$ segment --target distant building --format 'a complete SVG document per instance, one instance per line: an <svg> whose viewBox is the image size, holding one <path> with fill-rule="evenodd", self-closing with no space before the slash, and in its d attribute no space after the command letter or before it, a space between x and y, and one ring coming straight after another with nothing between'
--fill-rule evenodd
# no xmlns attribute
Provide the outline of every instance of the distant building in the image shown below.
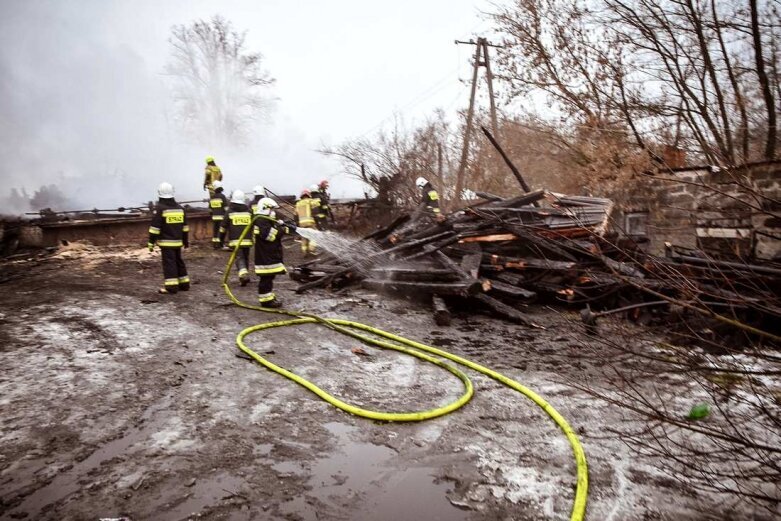
<svg viewBox="0 0 781 521"><path fill-rule="evenodd" d="M781 260L781 161L769 161L749 164L729 171L709 166L698 166L674 168L634 178L632 187L624 193L610 195L617 202L613 215L613 228L620 236L637 240L649 253L664 254L666 243L685 248L702 250L711 255L722 258Z"/></svg>

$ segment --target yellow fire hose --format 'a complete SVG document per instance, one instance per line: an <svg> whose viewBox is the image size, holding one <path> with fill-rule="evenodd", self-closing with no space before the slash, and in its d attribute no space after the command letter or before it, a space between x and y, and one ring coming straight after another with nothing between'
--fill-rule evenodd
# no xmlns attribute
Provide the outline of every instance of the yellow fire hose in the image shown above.
<svg viewBox="0 0 781 521"><path fill-rule="evenodd" d="M584 520L588 491L588 469L584 451L575 433L566 420L538 394L519 383L493 370L448 352L357 322L340 319L328 319L301 312L268 308L247 304L239 300L230 289L228 282L238 250L238 245L231 254L222 279L222 285L229 299L239 307L289 316L297 318L259 324L246 328L239 333L236 341L239 348L263 366L301 385L336 407L357 416L383 421L420 421L444 415L465 405L471 398L474 392L473 386L467 375L455 367L426 353L441 357L481 373L519 392L534 402L550 416L566 436L571 446L577 466L577 483L570 521L580 521ZM274 364L256 353L243 342L246 336L254 332L279 327L311 324L318 324L371 345L399 351L429 362L452 373L462 381L465 390L458 399L442 407L416 412L380 412L356 407L337 398L298 375ZM256 216L245 228L236 244L240 244L258 217ZM359 333L358 331L368 332L376 337L370 337ZM377 336L391 341L381 340Z"/></svg>

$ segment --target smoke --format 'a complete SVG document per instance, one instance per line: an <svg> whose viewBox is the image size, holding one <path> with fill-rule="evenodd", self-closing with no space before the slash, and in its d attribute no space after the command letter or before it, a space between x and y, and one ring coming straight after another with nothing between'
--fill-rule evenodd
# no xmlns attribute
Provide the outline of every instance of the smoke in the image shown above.
<svg viewBox="0 0 781 521"><path fill-rule="evenodd" d="M171 25L192 21L176 14L169 23L151 20L154 9L140 7L137 17L128 3L96 1L73 3L50 1L7 1L0 19L0 153L3 183L0 187L0 215L40 209L36 207L44 199L59 210L137 206L156 198L156 186L163 181L174 183L179 201L205 198L202 188L204 157L213 154L224 172L226 187L247 189L261 183L278 193L297 193L300 188L323 178L323 160L304 143L309 142L283 114L280 121L260 122L246 147L202 147L187 143L172 121L172 100L169 79L163 74ZM32 199L44 187L49 192L58 191L61 197Z"/></svg>

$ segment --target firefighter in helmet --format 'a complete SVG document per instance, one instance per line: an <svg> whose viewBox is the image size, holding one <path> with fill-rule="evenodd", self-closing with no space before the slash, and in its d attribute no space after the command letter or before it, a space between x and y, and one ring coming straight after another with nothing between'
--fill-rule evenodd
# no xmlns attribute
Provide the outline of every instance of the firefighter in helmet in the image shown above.
<svg viewBox="0 0 781 521"><path fill-rule="evenodd" d="M300 228L307 228L316 229L316 222L315 218L319 203L319 199L313 199L309 190L305 189L301 194L300 199L296 202L295 206L297 225ZM301 247L302 251L305 256L311 254L316 256L316 244L312 241L302 236L301 241Z"/></svg>
<svg viewBox="0 0 781 521"><path fill-rule="evenodd" d="M228 205L228 200L224 193L224 189L221 181L218 180L213 182L213 194L209 201L213 230L212 244L215 249L219 249L224 242L225 234L220 232L220 229L225 216L226 209Z"/></svg>
<svg viewBox="0 0 781 521"><path fill-rule="evenodd" d="M253 198L250 203L250 207L253 215L257 215L259 210L259 201L266 196L265 193L265 188L261 185L256 185L253 189Z"/></svg>
<svg viewBox="0 0 781 521"><path fill-rule="evenodd" d="M158 188L159 199L156 205L149 230L148 248L151 253L156 244L161 251L164 284L158 291L164 294L172 294L190 289L190 281L182 255L181 249L189 247L189 228L184 208L177 203L174 198L174 188L169 182L162 182Z"/></svg>
<svg viewBox="0 0 781 521"><path fill-rule="evenodd" d="M208 190L210 198L214 196L214 181L222 181L223 177L220 167L216 165L215 159L211 156L207 156L205 159L206 163L203 186L204 190Z"/></svg>
<svg viewBox="0 0 781 521"><path fill-rule="evenodd" d="M426 217L434 219L436 222L440 223L445 221L445 217L441 212L439 200L439 195L428 180L422 177L418 177L416 180L416 185L421 191L422 197L421 204L425 205L424 212Z"/></svg>
<svg viewBox="0 0 781 521"><path fill-rule="evenodd" d="M313 215L315 220L316 228L319 230L325 230L327 226L326 215L322 208L322 196L319 190L319 185L313 184L309 187L310 197L313 202Z"/></svg>
<svg viewBox="0 0 781 521"><path fill-rule="evenodd" d="M258 293L258 300L261 307L276 308L280 307L281 303L274 292L273 287L274 277L286 273L286 269L283 263L283 254L282 239L285 235L295 231L295 226L284 222L277 218L275 210L279 207L278 203L271 198L265 197L259 200L253 231L255 242L255 273L259 276Z"/></svg>
<svg viewBox="0 0 781 521"><path fill-rule="evenodd" d="M322 180L318 185L320 200L320 213L326 217L322 220L325 223L335 224L335 219L330 204L330 195L328 192L329 184L328 180ZM325 225L329 227L329 224Z"/></svg>
<svg viewBox="0 0 781 521"><path fill-rule="evenodd" d="M236 254L236 266L238 270L239 279L241 286L245 286L250 282L249 267L249 258L250 250L253 245L252 235L249 231L245 234L243 239L240 238L246 227L251 224L252 218L249 208L246 203L244 191L239 190L235 190L232 194L226 215L220 231L227 234L228 244L230 248L238 248Z"/></svg>

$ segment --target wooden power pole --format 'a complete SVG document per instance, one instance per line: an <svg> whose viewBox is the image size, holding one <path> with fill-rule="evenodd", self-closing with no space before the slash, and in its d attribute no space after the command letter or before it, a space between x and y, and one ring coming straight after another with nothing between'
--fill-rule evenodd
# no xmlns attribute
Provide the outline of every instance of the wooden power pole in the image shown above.
<svg viewBox="0 0 781 521"><path fill-rule="evenodd" d="M479 70L481 66L486 68L486 78L489 94L491 123L494 136L498 136L498 126L492 79L493 79L490 63L488 47L500 47L489 43L484 37L479 37L476 42L474 40L464 41L455 40L456 44L476 45L473 63L473 70L469 104L463 143L456 181L455 201L460 200L464 186L464 177L468 160L469 148L473 123L475 99Z"/></svg>

